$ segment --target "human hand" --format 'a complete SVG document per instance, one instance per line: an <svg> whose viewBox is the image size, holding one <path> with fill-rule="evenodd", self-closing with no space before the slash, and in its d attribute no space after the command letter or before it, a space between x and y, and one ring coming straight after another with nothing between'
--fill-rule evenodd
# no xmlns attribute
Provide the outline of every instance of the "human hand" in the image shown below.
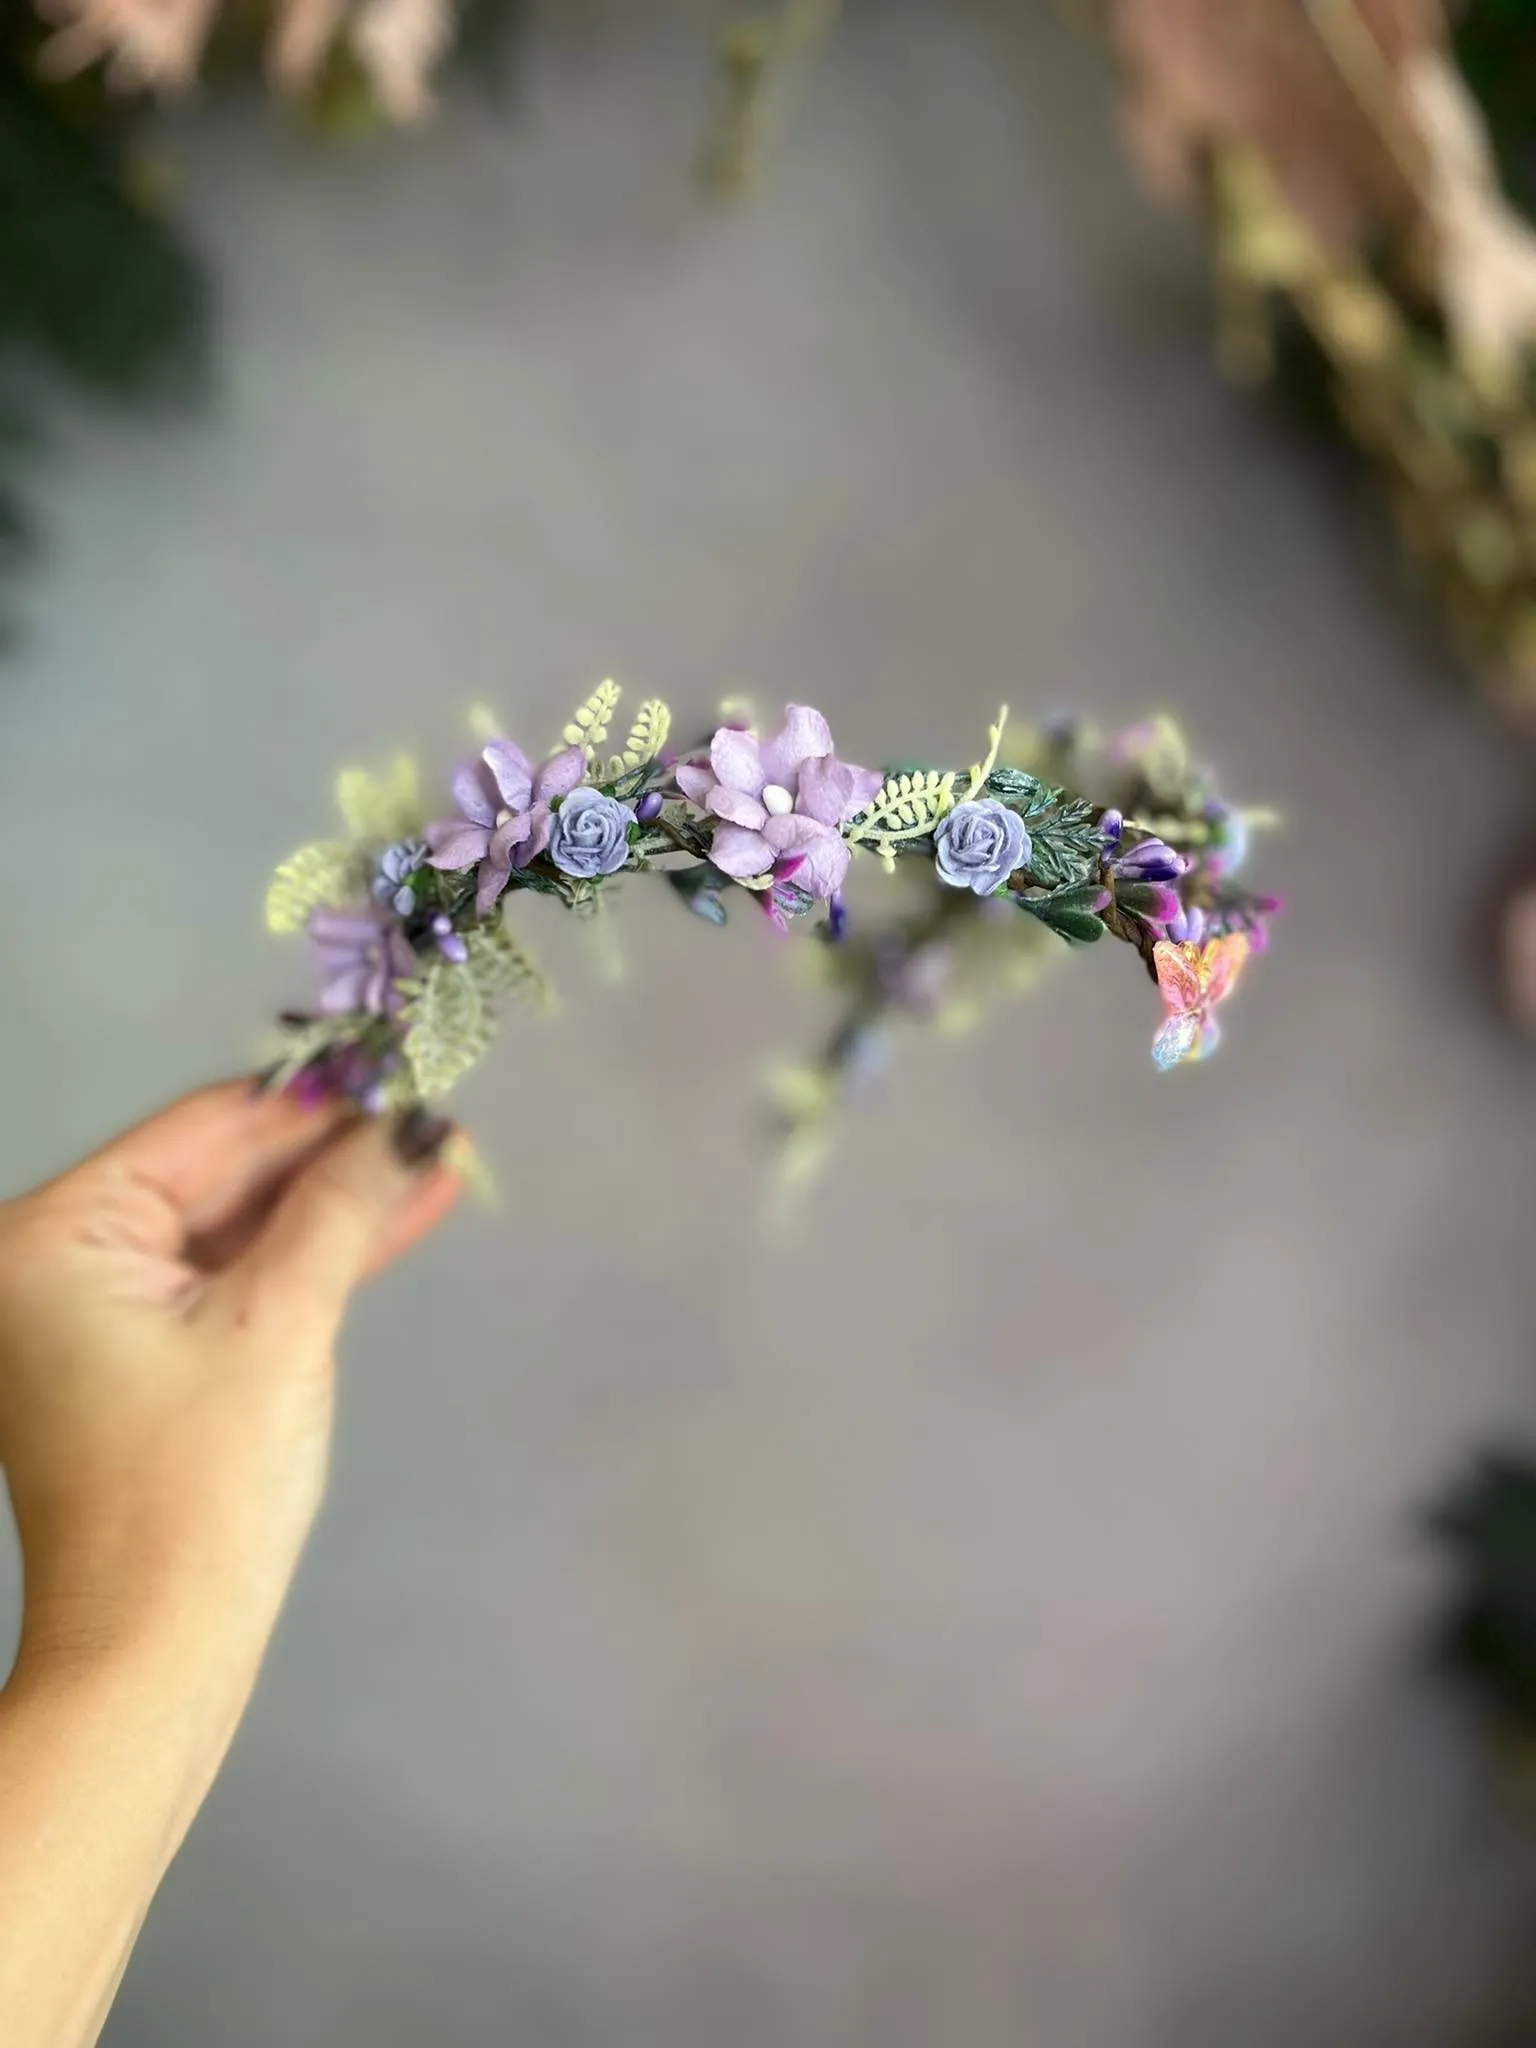
<svg viewBox="0 0 1536 2048"><path fill-rule="evenodd" d="M26 1592L19 1670L148 1642L249 1685L323 1491L331 1432L334 1338L354 1286L430 1230L453 1203L459 1183L438 1158L450 1127L418 1111L402 1123L361 1122L340 1105L308 1108L237 1081L184 1099L38 1190L0 1207L0 1448L22 1544Z"/></svg>

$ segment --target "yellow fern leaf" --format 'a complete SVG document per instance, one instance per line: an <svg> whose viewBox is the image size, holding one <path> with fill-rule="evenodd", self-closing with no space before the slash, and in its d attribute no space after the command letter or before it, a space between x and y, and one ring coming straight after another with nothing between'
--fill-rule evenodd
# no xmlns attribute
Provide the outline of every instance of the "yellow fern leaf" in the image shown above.
<svg viewBox="0 0 1536 2048"><path fill-rule="evenodd" d="M989 730L989 750L983 761L972 766L965 800L970 801L978 795L994 769L1008 717L1008 707L1005 703L1000 709L997 720Z"/></svg>
<svg viewBox="0 0 1536 2048"><path fill-rule="evenodd" d="M669 708L663 700L653 699L642 704L628 735L622 752L609 760L605 780L614 781L624 774L649 764L661 752L670 731L671 717Z"/></svg>
<svg viewBox="0 0 1536 2048"><path fill-rule="evenodd" d="M417 764L408 756L400 755L379 775L363 769L344 770L337 780L336 799L344 822L353 839L364 842L390 842L416 834L422 822Z"/></svg>
<svg viewBox="0 0 1536 2048"><path fill-rule="evenodd" d="M850 846L866 845L879 852L888 870L895 864L889 850L894 843L927 834L954 804L954 772L918 774L891 775L871 803L851 820L845 833Z"/></svg>
<svg viewBox="0 0 1536 2048"><path fill-rule="evenodd" d="M581 745L585 747L589 763L595 760L597 750L607 738L608 726L621 694L620 688L611 680L605 680L577 711L562 732L562 743L567 746Z"/></svg>
<svg viewBox="0 0 1536 2048"><path fill-rule="evenodd" d="M366 880L366 864L355 847L344 841L316 842L301 848L279 865L270 882L265 901L265 915L268 931L279 934L291 934L303 928L313 909L339 907L360 890Z"/></svg>

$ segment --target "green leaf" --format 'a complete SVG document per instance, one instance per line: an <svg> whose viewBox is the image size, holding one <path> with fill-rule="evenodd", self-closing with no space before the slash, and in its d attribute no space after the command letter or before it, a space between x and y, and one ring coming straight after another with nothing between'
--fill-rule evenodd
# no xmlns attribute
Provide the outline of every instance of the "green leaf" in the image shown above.
<svg viewBox="0 0 1536 2048"><path fill-rule="evenodd" d="M1092 907L1104 894L1096 882L1064 886L1045 896L1015 898L1020 906L1061 936L1078 943L1093 943L1105 934L1106 924Z"/></svg>
<svg viewBox="0 0 1536 2048"><path fill-rule="evenodd" d="M538 1010L551 1008L553 997L549 983L530 954L504 921L478 927L466 935L468 958L460 971L473 977L487 1011L509 998Z"/></svg>
<svg viewBox="0 0 1536 2048"><path fill-rule="evenodd" d="M284 935L302 929L314 909L340 907L361 891L367 880L367 865L353 845L340 841L324 841L301 848L278 866L269 885L264 908L268 930Z"/></svg>
<svg viewBox="0 0 1536 2048"><path fill-rule="evenodd" d="M1007 766L994 769L987 781L984 794L1002 801L1018 811L1028 824L1041 816L1059 800L1062 794L1060 789L1044 783L1024 770Z"/></svg>
<svg viewBox="0 0 1536 2048"><path fill-rule="evenodd" d="M1078 799L1066 799L1031 826L1031 851L1027 867L1036 880L1048 888L1088 882L1096 874L1103 840L1092 820L1091 806Z"/></svg>
<svg viewBox="0 0 1536 2048"><path fill-rule="evenodd" d="M414 1085L423 1097L441 1097L485 1054L495 1034L497 1004L511 997L544 1008L550 996L544 977L505 924L487 924L465 934L468 957L461 965L440 958L428 965L412 995L407 1009L405 1051Z"/></svg>

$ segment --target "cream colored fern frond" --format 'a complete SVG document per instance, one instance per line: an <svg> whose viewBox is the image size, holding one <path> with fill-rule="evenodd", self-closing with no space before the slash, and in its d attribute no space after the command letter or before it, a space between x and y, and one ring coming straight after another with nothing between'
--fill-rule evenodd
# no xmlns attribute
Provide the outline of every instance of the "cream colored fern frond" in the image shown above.
<svg viewBox="0 0 1536 2048"><path fill-rule="evenodd" d="M367 843L387 843L412 836L421 829L422 817L417 765L411 757L400 754L382 774L356 768L343 771L338 778L335 796L345 825L355 840Z"/></svg>
<svg viewBox="0 0 1536 2048"><path fill-rule="evenodd" d="M291 934L303 928L314 909L342 907L366 883L366 863L355 846L345 841L324 841L304 846L279 865L270 882L265 901L265 917L268 930L277 934Z"/></svg>
<svg viewBox="0 0 1536 2048"><path fill-rule="evenodd" d="M642 703L628 735L621 753L610 758L603 779L612 781L653 761L665 745L670 730L671 712L663 700L653 699Z"/></svg>
<svg viewBox="0 0 1536 2048"><path fill-rule="evenodd" d="M855 816L844 834L851 846L866 846L877 853L888 870L894 866L894 847L897 843L927 835L954 804L955 771L921 770L916 773L890 776L869 806Z"/></svg>
<svg viewBox="0 0 1536 2048"><path fill-rule="evenodd" d="M611 680L605 680L575 713L562 732L562 743L566 746L583 745L590 765L596 762L598 748L607 740L609 724L621 695L620 687Z"/></svg>
<svg viewBox="0 0 1536 2048"><path fill-rule="evenodd" d="M983 761L972 766L969 773L969 780L965 800L969 801L977 797L995 767L1004 729L1009 715L1008 707L1005 703L1000 709L996 722L989 729L989 750Z"/></svg>

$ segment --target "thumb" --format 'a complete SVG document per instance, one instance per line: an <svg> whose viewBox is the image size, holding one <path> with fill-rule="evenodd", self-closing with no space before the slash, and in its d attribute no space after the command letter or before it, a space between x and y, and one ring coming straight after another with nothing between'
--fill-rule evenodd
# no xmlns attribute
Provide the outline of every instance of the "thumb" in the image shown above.
<svg viewBox="0 0 1536 2048"><path fill-rule="evenodd" d="M334 1334L352 1290L379 1262L379 1254L401 1212L433 1170L454 1127L419 1104L396 1119L367 1118L342 1135L292 1181L249 1250L225 1278L248 1319L293 1321L320 1327L327 1337Z"/></svg>

